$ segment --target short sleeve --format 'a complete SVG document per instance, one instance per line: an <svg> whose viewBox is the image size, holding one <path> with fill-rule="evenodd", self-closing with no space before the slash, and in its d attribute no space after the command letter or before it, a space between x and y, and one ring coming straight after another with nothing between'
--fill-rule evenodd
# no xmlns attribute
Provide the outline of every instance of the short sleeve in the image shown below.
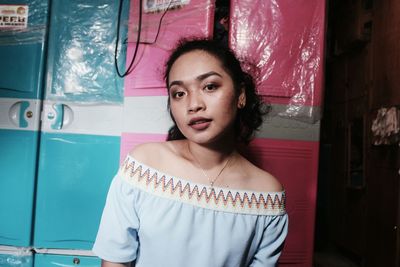
<svg viewBox="0 0 400 267"><path fill-rule="evenodd" d="M139 244L138 241L137 230L139 227L139 221L135 209L135 189L125 182L117 175L113 180L110 186L102 216L96 239L92 250L96 256L107 261L120 263L125 262L130 262L136 259Z"/></svg>
<svg viewBox="0 0 400 267"><path fill-rule="evenodd" d="M262 239L253 258L252 262L249 267L272 267L276 266L284 244L285 239L287 235L288 229L288 217L286 213L285 215L268 217L265 222L265 226Z"/></svg>

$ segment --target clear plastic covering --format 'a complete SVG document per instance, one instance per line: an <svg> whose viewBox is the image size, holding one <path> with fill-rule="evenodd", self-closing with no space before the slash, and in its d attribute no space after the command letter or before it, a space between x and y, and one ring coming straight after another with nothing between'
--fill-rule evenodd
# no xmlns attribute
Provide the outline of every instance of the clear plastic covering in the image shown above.
<svg viewBox="0 0 400 267"><path fill-rule="evenodd" d="M46 26L48 7L47 0L28 0L17 1L13 0L5 1L1 0L0 3L0 45L20 45L44 42L47 24Z"/></svg>
<svg viewBox="0 0 400 267"><path fill-rule="evenodd" d="M325 1L315 0L288 1L283 0L231 0L230 46L236 52L238 56L254 63L259 68L258 79L260 94L264 96L269 102L286 105L285 111L277 113L280 116L294 118L300 120L313 123L319 120L321 116L320 112L323 78L323 59L325 24Z"/></svg>
<svg viewBox="0 0 400 267"><path fill-rule="evenodd" d="M125 66L126 48L121 41L117 53L115 48L117 33L117 23L119 11L119 1L111 0L88 1L79 0L77 1L53 1L51 10L48 56L48 74L46 99L61 101L72 101L84 104L99 103L122 103L123 97L123 79L118 78L115 67L115 56L120 66ZM121 12L121 26L119 30L122 41L126 36L127 22L129 7L129 1L123 1Z"/></svg>
<svg viewBox="0 0 400 267"><path fill-rule="evenodd" d="M0 266L5 267L32 267L33 265L33 256L32 252L30 248L29 248L7 247L0 246Z"/></svg>

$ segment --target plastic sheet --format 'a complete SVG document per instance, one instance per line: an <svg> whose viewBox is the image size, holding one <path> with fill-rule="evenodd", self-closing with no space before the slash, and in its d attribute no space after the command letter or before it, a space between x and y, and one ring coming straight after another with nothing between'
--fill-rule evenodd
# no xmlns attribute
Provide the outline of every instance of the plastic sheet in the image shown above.
<svg viewBox="0 0 400 267"><path fill-rule="evenodd" d="M46 99L61 101L72 101L84 104L99 103L122 103L123 97L123 80L118 77L115 68L115 50L119 1L109 0L90 1L80 0L78 1L56 1L52 4L49 39L47 92ZM120 33L125 39L129 6L129 1L124 1L121 23ZM119 65L124 66L126 54L126 47L119 47L117 55Z"/></svg>
<svg viewBox="0 0 400 267"><path fill-rule="evenodd" d="M33 255L31 250L32 249L28 248L8 247L0 246L0 266L5 267L32 267L33 265Z"/></svg>
<svg viewBox="0 0 400 267"><path fill-rule="evenodd" d="M44 42L46 30L46 20L47 16L48 8L47 0L32 0L28 1L24 0L20 1L8 0L9 1L0 0L0 7L2 11L0 15L1 18L0 21L10 21L17 16L14 9L15 6L27 6L28 14L26 27L16 27L12 28L3 26L0 26L0 45L22 45L27 44L40 43Z"/></svg>
<svg viewBox="0 0 400 267"><path fill-rule="evenodd" d="M314 0L289 1L283 0L231 0L230 46L239 56L254 63L260 70L258 81L261 94L271 102L286 105L285 111L277 113L280 116L294 118L303 121L313 123L319 120L321 116L320 111L323 77L323 59L325 24L325 1Z"/></svg>

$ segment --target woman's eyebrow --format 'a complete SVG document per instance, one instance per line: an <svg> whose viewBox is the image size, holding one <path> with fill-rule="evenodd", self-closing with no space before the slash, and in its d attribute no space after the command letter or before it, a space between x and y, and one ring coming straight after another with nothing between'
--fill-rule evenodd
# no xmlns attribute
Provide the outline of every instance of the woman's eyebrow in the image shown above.
<svg viewBox="0 0 400 267"><path fill-rule="evenodd" d="M195 78L197 81L201 81L209 77L214 75L218 76L222 78L222 75L217 72L213 71L211 71L200 75ZM169 88L173 86L173 85L177 85L179 86L184 84L184 82L180 80L174 80L169 84Z"/></svg>
<svg viewBox="0 0 400 267"><path fill-rule="evenodd" d="M208 72L198 76L197 78L196 76L196 80L201 81L209 77L214 75L218 76L222 78L222 75L214 71L209 71L211 72Z"/></svg>

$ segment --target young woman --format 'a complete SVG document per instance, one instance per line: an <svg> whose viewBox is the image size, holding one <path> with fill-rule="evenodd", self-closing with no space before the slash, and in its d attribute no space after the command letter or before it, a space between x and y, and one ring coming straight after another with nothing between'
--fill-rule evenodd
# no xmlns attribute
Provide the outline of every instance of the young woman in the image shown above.
<svg viewBox="0 0 400 267"><path fill-rule="evenodd" d="M131 151L112 182L93 251L103 260L103 266L115 266L158 267L221 267L248 266L257 267L276 266L287 232L288 219L285 210L285 196L282 186L273 176L249 162L236 150L238 144L248 142L262 122L263 106L255 91L253 79L243 69L231 50L213 41L204 39L181 41L166 63L165 74L166 85L168 89L170 114L175 124L170 130L167 142L141 144Z"/></svg>

